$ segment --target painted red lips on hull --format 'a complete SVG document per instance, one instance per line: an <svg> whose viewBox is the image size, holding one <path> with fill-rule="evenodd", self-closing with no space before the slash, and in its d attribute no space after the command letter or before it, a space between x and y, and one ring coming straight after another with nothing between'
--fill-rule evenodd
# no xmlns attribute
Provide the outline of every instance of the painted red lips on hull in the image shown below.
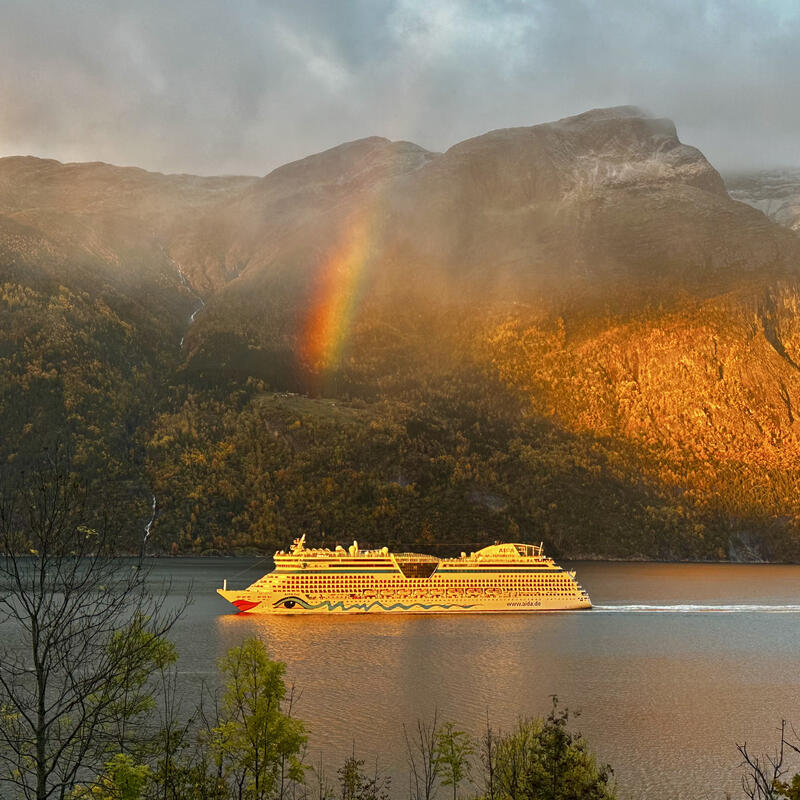
<svg viewBox="0 0 800 800"><path fill-rule="evenodd" d="M261 603L260 601L254 602L242 599L234 600L232 605L236 606L240 613L246 612L251 610Z"/></svg>

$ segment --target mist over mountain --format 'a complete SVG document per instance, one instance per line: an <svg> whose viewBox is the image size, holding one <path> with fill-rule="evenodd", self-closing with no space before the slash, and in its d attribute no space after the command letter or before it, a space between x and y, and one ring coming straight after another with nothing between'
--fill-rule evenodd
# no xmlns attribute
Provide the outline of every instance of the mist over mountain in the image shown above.
<svg viewBox="0 0 800 800"><path fill-rule="evenodd" d="M12 465L34 456L43 441L63 433L88 474L111 476L123 488L132 543L154 492L160 504L152 542L176 552L275 547L302 530L317 540L432 545L514 537L545 542L562 556L800 559L798 408L800 402L799 239L791 229L791 191L776 208L762 182L724 181L699 150L681 143L673 124L630 107L594 110L549 124L493 131L436 154L411 143L367 137L280 167L263 178L165 175L101 164L65 164L33 158L0 158L0 331L1 411L10 424L0 457Z"/></svg>
<svg viewBox="0 0 800 800"><path fill-rule="evenodd" d="M776 222L791 228L796 231L800 231L800 168L788 169L739 172L726 175L725 180L731 197L754 207L761 211Z"/></svg>
<svg viewBox="0 0 800 800"><path fill-rule="evenodd" d="M674 276L698 289L718 272L782 268L794 258L794 242L757 215L730 202L722 179L697 149L681 144L671 121L654 119L632 107L592 111L551 124L495 131L461 143L442 154L430 153L412 144L372 138L349 143L280 168L251 186L241 196L211 210L197 225L206 235L189 236L180 255L197 280L219 288L232 273L250 280L260 271L312 271L329 250L331 238L342 237L355 222L368 225L375 282L408 281L410 270L426 280L455 281L454 294L491 288L517 299L520 290L597 290L598 280L653 285L668 271L671 290ZM216 253L209 254L209 231L214 229Z"/></svg>

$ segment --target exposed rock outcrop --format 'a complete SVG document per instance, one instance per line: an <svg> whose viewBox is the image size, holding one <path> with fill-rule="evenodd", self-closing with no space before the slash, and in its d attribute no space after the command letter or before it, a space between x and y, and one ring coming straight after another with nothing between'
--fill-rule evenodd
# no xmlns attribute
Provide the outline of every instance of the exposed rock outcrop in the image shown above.
<svg viewBox="0 0 800 800"><path fill-rule="evenodd" d="M745 203L761 211L776 222L800 233L800 168L788 168L786 169L732 173L724 177L730 196L734 199Z"/></svg>
<svg viewBox="0 0 800 800"><path fill-rule="evenodd" d="M569 469L589 476L581 484L581 508L592 508L591 492L616 480L619 501L639 504L632 518L654 520L652 530L605 551L800 558L800 237L750 205L766 208L778 221L791 222L793 195L789 178L781 183L782 206L767 205L777 193L764 183L728 183L697 149L681 143L672 123L631 107L595 110L545 125L497 130L434 153L410 143L375 137L357 140L279 168L261 179L156 175L102 164L62 164L29 158L0 159L0 268L10 288L1 311L14 334L0 340L0 354L12 353L18 395L35 380L57 380L63 348L49 353L49 305L58 306L62 326L51 335L69 342L69 358L80 351L81 331L61 336L80 307L82 323L95 329L93 367L109 359L117 370L105 383L123 387L120 408L136 395L137 376L178 370L204 392L251 384L250 377L276 390L300 390L387 404L398 403L405 414L434 396L465 405L459 418L470 418L469 403L500 386L517 419L510 428L527 431L530 418L564 434L561 445L514 440L519 464L535 463L539 482L550 461L561 470L563 446L585 454ZM463 496L488 514L536 517L531 502L502 498L501 460L483 438L481 418L458 440L458 481L468 475L475 485ZM32 375L13 349L33 343L43 354ZM87 431L100 430L91 418L96 388L80 396ZM76 402L59 386L67 420ZM391 464L387 474L413 472L414 464ZM198 295L207 302L186 332ZM470 462L470 440L487 462ZM420 433L435 453L436 430ZM135 356L138 370L124 376L124 364ZM595 468L606 475L605 482L592 483ZM562 515L552 511L554 537ZM21 296L33 311L22 318Z"/></svg>

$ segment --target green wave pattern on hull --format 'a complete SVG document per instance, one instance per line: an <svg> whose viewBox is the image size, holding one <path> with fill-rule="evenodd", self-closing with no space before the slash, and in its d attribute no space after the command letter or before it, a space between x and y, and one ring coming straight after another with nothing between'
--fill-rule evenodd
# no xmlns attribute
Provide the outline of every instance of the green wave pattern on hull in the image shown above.
<svg viewBox="0 0 800 800"><path fill-rule="evenodd" d="M378 601L370 603L357 603L347 606L341 601L334 602L326 601L313 605L297 597L286 597L274 603L273 607L277 608L290 600L306 610L316 610L326 607L330 611L350 611L356 609L367 612L377 606L385 611L400 609L408 611L416 607L426 610L437 608L448 610L453 608L466 609L472 608L474 604L463 605L459 604L448 604L434 603L430 604L414 603L407 605L399 602L387 606Z"/></svg>

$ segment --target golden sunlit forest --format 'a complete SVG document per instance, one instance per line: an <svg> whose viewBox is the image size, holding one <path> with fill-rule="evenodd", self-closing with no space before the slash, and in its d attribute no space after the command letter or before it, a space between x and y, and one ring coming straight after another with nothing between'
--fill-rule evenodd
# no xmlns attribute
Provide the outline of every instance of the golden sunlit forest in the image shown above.
<svg viewBox="0 0 800 800"><path fill-rule="evenodd" d="M794 560L800 558L800 469L797 418L800 401L800 328L798 322L800 243L795 233L728 195L721 177L698 150L679 142L674 124L631 107L596 110L555 123L490 132L440 153L371 136L278 168L263 178L206 178L25 158L0 159L0 411L5 419L0 458L9 470L24 471L47 448L65 448L75 471L111 502L125 547L137 552L156 501L147 547L155 554L270 552L302 533L323 544L347 541L454 551L496 540L542 541L559 558Z"/></svg>

